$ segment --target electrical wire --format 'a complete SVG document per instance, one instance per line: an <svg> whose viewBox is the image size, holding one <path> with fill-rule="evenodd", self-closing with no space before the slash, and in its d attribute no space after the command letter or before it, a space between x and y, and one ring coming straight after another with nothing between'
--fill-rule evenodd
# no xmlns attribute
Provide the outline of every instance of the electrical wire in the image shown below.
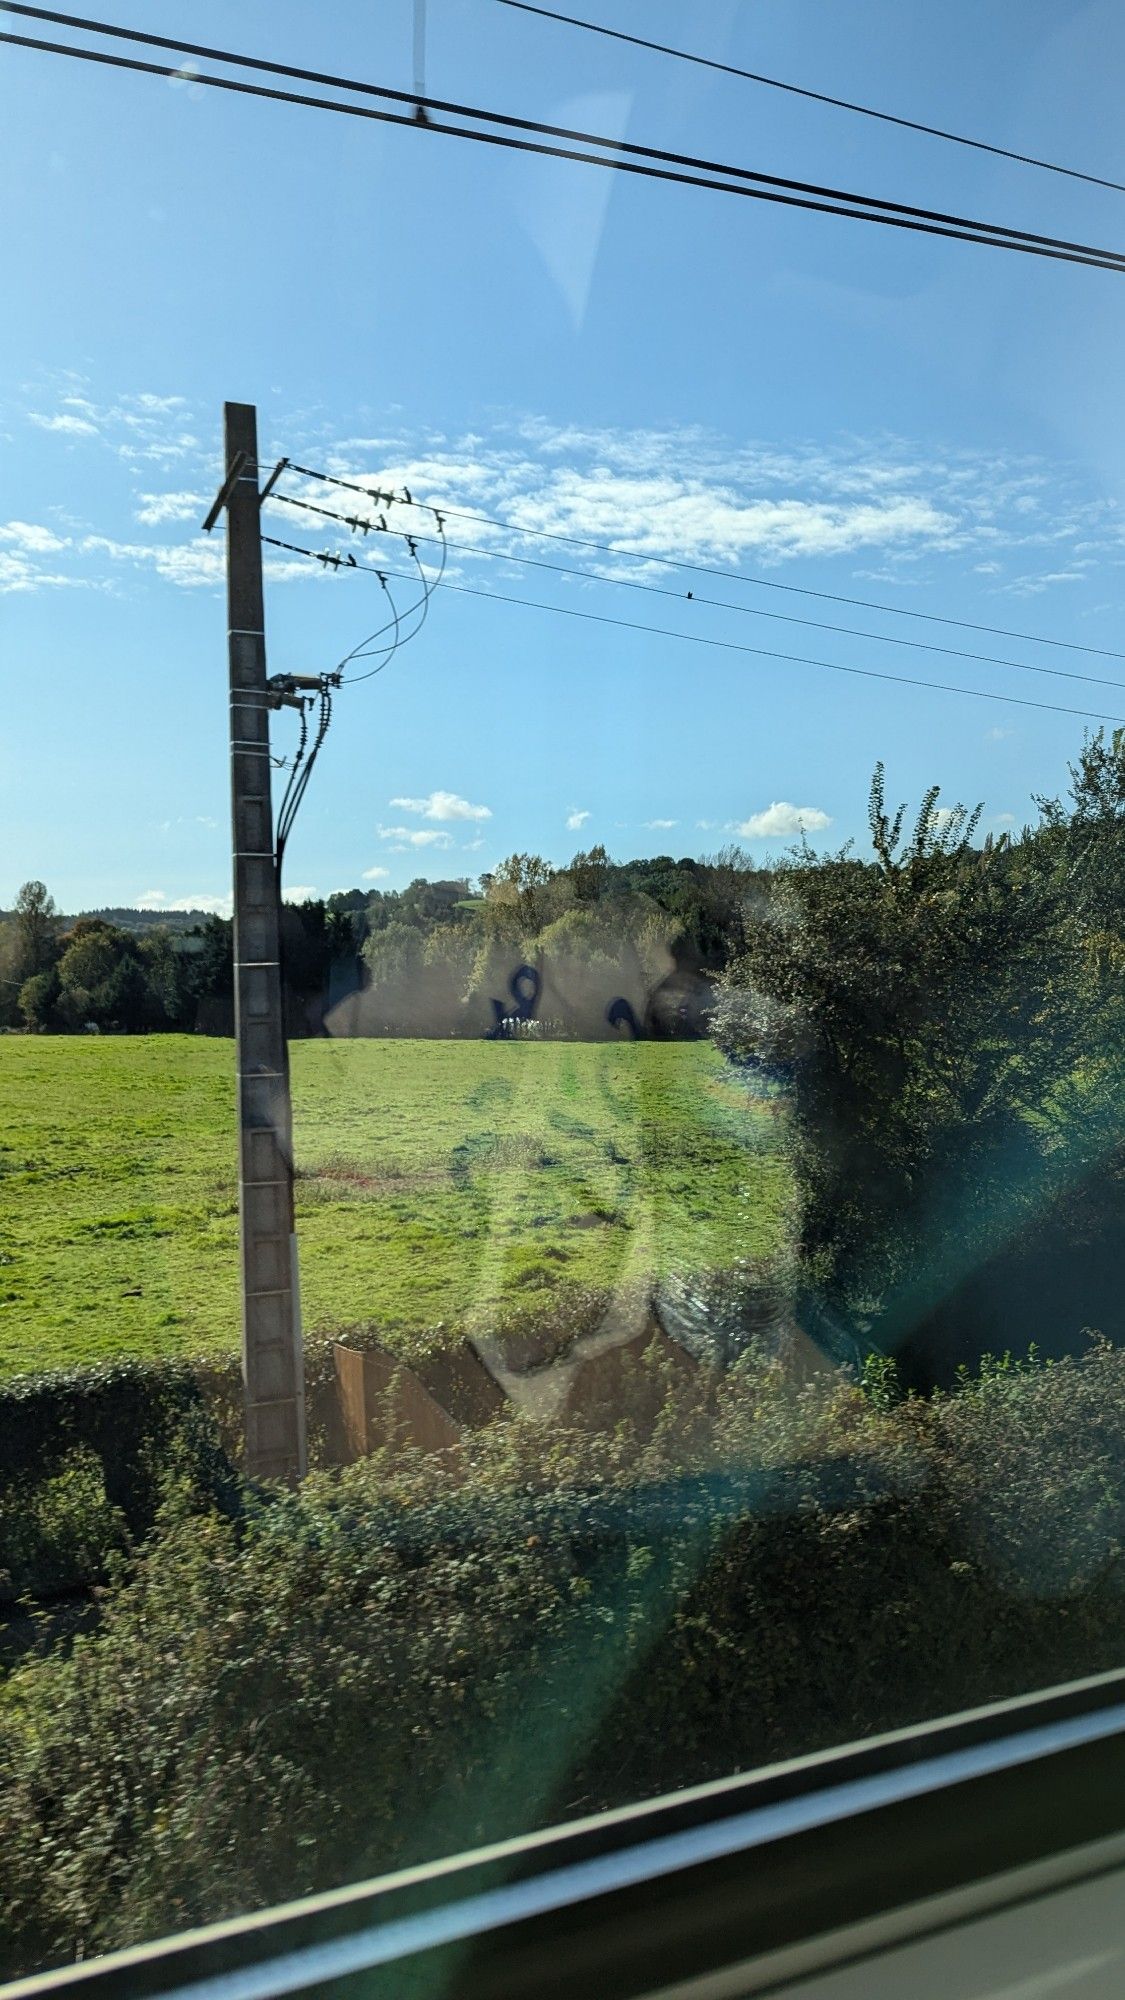
<svg viewBox="0 0 1125 2000"><path fill-rule="evenodd" d="M380 580L392 612L391 619L368 635L338 662L336 672L342 674L345 668L355 660L372 657L377 650L382 650L387 656L373 672L381 671L394 655L401 641L401 619L387 582L380 572ZM393 629L394 636L387 646L379 649L375 644L384 634Z"/></svg>
<svg viewBox="0 0 1125 2000"><path fill-rule="evenodd" d="M286 845L321 749L327 736L332 714L332 693L329 677L323 676L319 690L319 711L317 732L312 748L304 759L303 768L294 767L279 816L276 840L276 863L279 875ZM304 707L302 707L302 723L307 732L307 721Z"/></svg>
<svg viewBox="0 0 1125 2000"><path fill-rule="evenodd" d="M885 634L736 603L690 591L685 592L627 578L600 576L591 570L551 562L519 553L443 539L441 547L463 554L526 566L600 585L657 595L681 603L687 602L738 614L880 643L1092 685L1110 687L1125 692L1125 681L1015 660L891 634ZM283 504L299 507L356 530L356 519L283 493L273 495ZM437 539L420 533L413 538L420 542L434 543ZM388 527L377 531L401 536L405 531Z"/></svg>
<svg viewBox="0 0 1125 2000"><path fill-rule="evenodd" d="M436 99L375 84L229 51L26 4L24 0L0 0L0 10L20 16L89 30L110 37L173 50L295 80L329 86L415 107L415 118L418 107L576 143L597 146L608 152L658 161L753 182L908 215L1022 241L1121 261L1121 253L1108 252L1093 246L931 210L885 198L865 196L819 184L808 183L646 145L467 105L459 101ZM221 83L222 79L204 78L192 73L191 81ZM68 53L68 45L46 45L56 52ZM331 106L345 111L359 107Z"/></svg>
<svg viewBox="0 0 1125 2000"><path fill-rule="evenodd" d="M443 524L440 510L426 509L433 515L438 531L438 537L422 537L400 531L400 538L406 541L409 553L413 561L422 590L422 598L407 611L407 618L418 614L418 622L402 643L417 639L426 622L433 593L443 580L446 566L447 555ZM428 576L417 554L416 544L421 538L440 547L440 562L435 576ZM389 659L363 675L349 676L346 684L354 685L373 676L389 663ZM339 671L353 659L367 657L363 650L357 648L340 663ZM396 613L396 639L390 657L399 644ZM391 600L393 609L393 597L388 589L387 593ZM360 643L365 648L370 642L365 641ZM286 497L278 494L278 498Z"/></svg>
<svg viewBox="0 0 1125 2000"><path fill-rule="evenodd" d="M438 537L422 537L401 529L396 535L405 543L421 588L421 596L400 615L387 579L392 575L403 581L413 580L373 565L357 564L355 558L327 550L320 555L275 537L263 535L264 544L306 557L311 554L326 568L361 568L378 577L390 604L392 618L368 635L339 660L330 677L336 686L357 685L383 671L401 645L417 639L426 621L433 592L443 580L446 566L446 545L441 510L427 507L438 530ZM434 575L428 575L417 554L417 544L422 539L441 548L440 562ZM345 670L353 661L370 657L380 649L386 656L377 666L362 674L345 674ZM371 525L358 519L344 521L356 531L368 532ZM292 504L311 512L328 512L290 496ZM393 639L382 649L374 644L393 628ZM288 497L275 490L270 499L279 501ZM417 618L412 630L404 631L405 622Z"/></svg>
<svg viewBox="0 0 1125 2000"><path fill-rule="evenodd" d="M357 516L348 517L295 496L285 494L278 490L270 497L277 502L325 517L348 527L355 533L391 533L405 541L416 568L423 590L419 623L409 636L416 639L425 623L433 590L441 583L445 571L448 545L444 532L442 510L428 506L424 510L432 514L438 532L435 537L401 529L393 530L388 527L384 516L374 523ZM431 579L427 577L417 555L416 544L420 542L440 547L441 557L437 575ZM357 648L340 663L341 668L354 658L365 655ZM412 507L424 504L411 502ZM369 640L360 643L365 647Z"/></svg>
<svg viewBox="0 0 1125 2000"><path fill-rule="evenodd" d="M1006 226L972 220L879 197L869 197L660 149L435 99L414 99L411 94L213 50L108 24L0 0L0 9L36 18L61 19L68 25L191 53L200 53L266 73L310 77L342 89L359 89L378 98L415 104L413 113L396 113L193 71L189 80L201 86L469 140L518 152L576 161L653 180L731 194L789 208L871 222L949 240L962 241L1119 273L1125 271L1123 253ZM3 32L0 43L147 75L182 78L183 69L99 50ZM430 114L436 110L530 133L552 135L604 150L593 152L512 135L513 130L492 131L445 123Z"/></svg>
<svg viewBox="0 0 1125 2000"><path fill-rule="evenodd" d="M555 531L526 527L498 518L443 505L438 510L444 518L465 520L523 537L587 549L617 559L625 559L825 601L974 632L1081 653L1085 655L1125 661L1125 652L973 621L797 585L757 575L606 544L590 539ZM291 462L288 469L301 476L352 491L370 500L377 497L371 488L329 472L319 471ZM416 507L430 505L400 498L395 504Z"/></svg>
<svg viewBox="0 0 1125 2000"><path fill-rule="evenodd" d="M646 38L590 20L561 13L526 0L499 0L500 4L529 15L533 15L770 88L952 143L1107 189L1125 193L1125 184L1117 181L957 133L924 122L897 115Z"/></svg>
<svg viewBox="0 0 1125 2000"><path fill-rule="evenodd" d="M685 643L755 657L820 668L840 674L947 693L1104 722L1125 724L1125 717L1117 715L952 684L829 661L651 625L472 586L445 581L445 591L552 613L560 616L657 637L666 637ZM321 552L265 536L263 540L329 567L376 573L371 565L356 561L343 565L328 552Z"/></svg>
<svg viewBox="0 0 1125 2000"><path fill-rule="evenodd" d="M300 736L298 745L289 768L289 774L277 815L277 829L275 850L277 866L280 870L286 839L286 822L289 806L296 783L304 761L308 737L308 704L302 700L300 711Z"/></svg>

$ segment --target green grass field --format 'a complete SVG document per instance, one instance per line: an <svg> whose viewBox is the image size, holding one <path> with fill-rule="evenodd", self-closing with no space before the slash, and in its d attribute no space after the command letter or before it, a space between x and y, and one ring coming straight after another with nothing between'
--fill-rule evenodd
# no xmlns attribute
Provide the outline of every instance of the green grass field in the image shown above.
<svg viewBox="0 0 1125 2000"><path fill-rule="evenodd" d="M378 1321L405 1350L446 1330L524 1311L530 1321L569 1287L607 1287L677 1271L693 1275L780 1250L789 1231L790 1180L775 1121L746 1095L710 1046L358 1041L297 1042L292 1049L303 1311L310 1332ZM76 1364L111 1355L227 1354L239 1344L233 1045L194 1037L37 1038L0 1038L0 1372Z"/></svg>

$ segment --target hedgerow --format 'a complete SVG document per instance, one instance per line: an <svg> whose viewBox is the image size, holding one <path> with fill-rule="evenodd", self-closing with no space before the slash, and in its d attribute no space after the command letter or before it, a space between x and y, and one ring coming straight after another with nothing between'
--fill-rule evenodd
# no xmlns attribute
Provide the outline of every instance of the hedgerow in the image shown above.
<svg viewBox="0 0 1125 2000"><path fill-rule="evenodd" d="M448 1467L388 1452L267 1502L250 1493L234 1519L190 1480L171 1491L143 1548L111 1558L96 1631L12 1670L0 1696L0 1903L10 1914L0 1971L13 1975L596 1809L1120 1663L1125 1637L1120 1555L1125 1524L1125 1357L1097 1342L1083 1358L1049 1366L993 1364L945 1397L896 1400L884 1370L871 1393L829 1374L797 1387L776 1367L749 1356L727 1375L662 1381L656 1349L642 1362L655 1393L644 1414L607 1428L500 1420Z"/></svg>

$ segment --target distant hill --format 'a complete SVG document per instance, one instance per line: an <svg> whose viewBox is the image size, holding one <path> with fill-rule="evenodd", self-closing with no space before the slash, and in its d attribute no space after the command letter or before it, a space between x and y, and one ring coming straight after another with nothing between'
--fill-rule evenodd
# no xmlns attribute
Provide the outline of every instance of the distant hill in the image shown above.
<svg viewBox="0 0 1125 2000"><path fill-rule="evenodd" d="M157 928L164 928L176 934L190 932L207 921L209 913L201 910L139 909L123 907L112 907L85 911L63 917L61 921L64 929L77 921L77 915L99 918L133 935L142 935Z"/></svg>

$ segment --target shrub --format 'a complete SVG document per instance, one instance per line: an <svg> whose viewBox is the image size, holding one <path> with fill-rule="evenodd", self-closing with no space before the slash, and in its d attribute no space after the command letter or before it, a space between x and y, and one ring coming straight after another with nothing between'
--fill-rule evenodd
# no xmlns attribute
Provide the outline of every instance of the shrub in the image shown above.
<svg viewBox="0 0 1125 2000"><path fill-rule="evenodd" d="M0 1597L78 1586L101 1577L106 1552L127 1537L142 1539L154 1525L164 1485L173 1474L190 1483L214 1506L230 1514L240 1507L239 1485L195 1371L185 1364L133 1362L9 1378L0 1387Z"/></svg>
<svg viewBox="0 0 1125 2000"><path fill-rule="evenodd" d="M1119 1565L1125 1485L1125 1357L1099 1344L1081 1361L992 1367L947 1397L896 1402L829 1375L796 1387L778 1366L748 1355L725 1378L702 1372L666 1400L657 1426L594 1430L505 1419L477 1435L455 1471L422 1460L375 1458L264 1505L252 1496L238 1523L217 1514L198 1484L168 1498L149 1544L115 1569L97 1632L14 1670L0 1698L0 1899L14 1915L0 1971L13 1973L321 1888L584 1812L1120 1663L1125 1632Z"/></svg>

